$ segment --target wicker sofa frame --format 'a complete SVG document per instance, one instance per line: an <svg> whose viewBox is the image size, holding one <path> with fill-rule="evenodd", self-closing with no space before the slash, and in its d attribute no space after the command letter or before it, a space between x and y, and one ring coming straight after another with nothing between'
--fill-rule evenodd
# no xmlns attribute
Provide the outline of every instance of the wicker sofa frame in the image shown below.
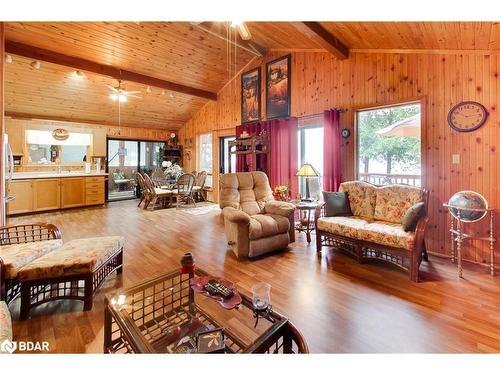
<svg viewBox="0 0 500 375"><path fill-rule="evenodd" d="M123 248L120 248L93 272L84 274L70 275L53 278L46 278L30 280L5 279L5 264L0 257L0 299L10 304L20 293L21 297L20 320L28 319L31 308L53 300L61 299L80 300L84 302L84 310L91 310L93 303L93 294L109 274L116 270L118 275L123 272ZM35 224L13 225L0 228L0 246L62 238L61 233L57 227L51 224L43 223L33 223Z"/></svg>
<svg viewBox="0 0 500 375"><path fill-rule="evenodd" d="M321 252L323 246L329 246L347 253L354 257L360 263L369 260L377 259L394 265L399 268L409 272L410 279L415 282L419 282L419 268L422 260L428 261L428 257L424 241L427 224L429 219L427 215L428 199L428 190L422 188L422 200L424 203L424 213L420 218L416 225L414 246L413 250L408 250L356 239L331 233L318 229L317 222L319 218L325 216L325 204L317 205L315 212L316 246L318 252Z"/></svg>

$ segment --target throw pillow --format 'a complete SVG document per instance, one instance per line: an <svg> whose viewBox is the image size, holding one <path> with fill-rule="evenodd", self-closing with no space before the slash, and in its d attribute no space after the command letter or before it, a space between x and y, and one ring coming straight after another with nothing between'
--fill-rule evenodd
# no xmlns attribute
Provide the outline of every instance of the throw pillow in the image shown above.
<svg viewBox="0 0 500 375"><path fill-rule="evenodd" d="M340 216L352 216L351 210L348 197L346 192L323 192L323 197L325 204L325 213L327 217Z"/></svg>
<svg viewBox="0 0 500 375"><path fill-rule="evenodd" d="M423 212L424 204L423 202L417 202L417 203L410 207L405 214L402 219L402 226L405 231L415 231L418 220Z"/></svg>

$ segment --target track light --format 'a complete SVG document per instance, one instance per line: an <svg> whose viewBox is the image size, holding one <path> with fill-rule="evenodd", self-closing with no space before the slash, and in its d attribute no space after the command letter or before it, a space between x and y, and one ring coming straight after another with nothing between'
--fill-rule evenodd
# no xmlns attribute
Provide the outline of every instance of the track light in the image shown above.
<svg viewBox="0 0 500 375"><path fill-rule="evenodd" d="M150 86L147 86L146 91L149 95L150 94L152 93L152 90Z"/></svg>
<svg viewBox="0 0 500 375"><path fill-rule="evenodd" d="M34 61L30 64L32 68L36 69L40 69L41 65L40 61L34 60L36 61Z"/></svg>
<svg viewBox="0 0 500 375"><path fill-rule="evenodd" d="M169 95L170 98L174 98L174 94L171 92Z"/></svg>
<svg viewBox="0 0 500 375"><path fill-rule="evenodd" d="M166 95L165 94L165 90L162 90L161 93L162 96Z"/></svg>
<svg viewBox="0 0 500 375"><path fill-rule="evenodd" d="M13 60L11 55L7 54L5 56L5 63L9 63L8 64L12 63Z"/></svg>

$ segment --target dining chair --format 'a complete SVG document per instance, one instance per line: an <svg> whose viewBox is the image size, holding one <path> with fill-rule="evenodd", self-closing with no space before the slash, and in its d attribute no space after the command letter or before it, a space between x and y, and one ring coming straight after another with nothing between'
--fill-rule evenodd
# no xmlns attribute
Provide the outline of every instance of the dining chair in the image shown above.
<svg viewBox="0 0 500 375"><path fill-rule="evenodd" d="M144 205L146 208L149 203L150 199L150 193L145 181L144 177L138 172L137 173L137 180L140 187L141 192L141 196L139 202L137 206L140 207L141 203L144 201Z"/></svg>
<svg viewBox="0 0 500 375"><path fill-rule="evenodd" d="M156 188L157 187L161 187L161 186L166 184L166 180L165 175L162 169L157 169L152 173L151 178Z"/></svg>
<svg viewBox="0 0 500 375"><path fill-rule="evenodd" d="M196 208L196 203L193 197L193 188L195 181L195 176L192 174L182 174L178 179L176 184L176 188L172 192L173 196L176 196L177 201L176 206L177 210L179 208L181 203L184 202L188 205L190 200Z"/></svg>
<svg viewBox="0 0 500 375"><path fill-rule="evenodd" d="M164 207L166 206L166 202L167 198L169 199L171 204L172 196L173 191L156 187L155 186L150 176L144 173L144 179L150 195L151 197L147 205L145 205L144 209L148 209L147 208L151 202L152 204L152 210L154 210L157 202L161 201Z"/></svg>
<svg viewBox="0 0 500 375"><path fill-rule="evenodd" d="M193 188L193 195L194 197L204 201L205 199L202 192L205 185L206 180L207 176L207 172L206 171L202 171L197 174Z"/></svg>

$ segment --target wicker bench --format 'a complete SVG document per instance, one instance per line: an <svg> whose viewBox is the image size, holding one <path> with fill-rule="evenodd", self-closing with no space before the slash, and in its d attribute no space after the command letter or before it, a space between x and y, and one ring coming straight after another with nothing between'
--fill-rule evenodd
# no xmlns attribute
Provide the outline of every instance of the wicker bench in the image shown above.
<svg viewBox="0 0 500 375"><path fill-rule="evenodd" d="M20 320L28 319L31 308L49 301L59 299L84 300L84 310L91 310L93 303L93 294L108 275L114 271L122 274L123 249L124 237L113 236L115 237L106 237L86 238L69 241L59 248L31 262L20 269L17 276L21 291L21 303Z"/></svg>

